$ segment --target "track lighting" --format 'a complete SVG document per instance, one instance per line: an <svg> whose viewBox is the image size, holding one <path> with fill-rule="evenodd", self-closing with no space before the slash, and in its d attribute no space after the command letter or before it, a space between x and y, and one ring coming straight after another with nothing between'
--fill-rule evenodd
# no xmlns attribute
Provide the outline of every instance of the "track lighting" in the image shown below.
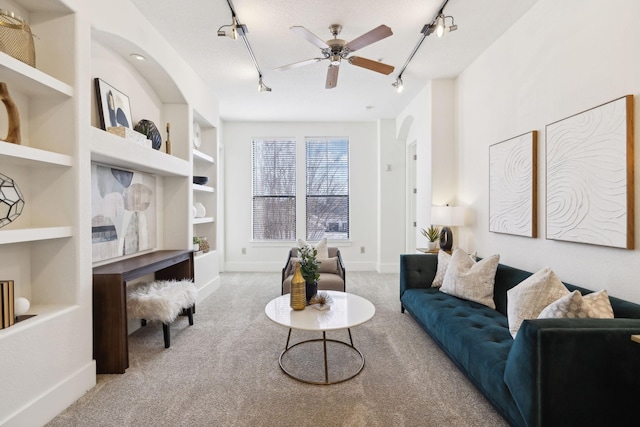
<svg viewBox="0 0 640 427"><path fill-rule="evenodd" d="M246 25L240 23L231 0L227 0L227 3L231 12L232 18L232 25L224 25L219 28L217 34L222 37L228 36L235 40L239 37L241 38L257 71L259 78L258 90L261 92L269 92L273 90L263 83L263 77L259 65L249 42L247 34L248 32ZM224 29L224 28L232 27L228 34Z"/></svg>
<svg viewBox="0 0 640 427"><path fill-rule="evenodd" d="M445 33L447 31L451 32L457 30L457 26L454 22L454 18L451 16L446 16L442 13L438 15L438 16L434 24L430 24L430 30L427 35L428 35L435 31L437 37L442 37ZM451 19L451 25L447 27L446 22L447 18Z"/></svg>
<svg viewBox="0 0 640 427"><path fill-rule="evenodd" d="M258 88L259 92L268 92L272 91L272 89L266 86L263 82L263 80L261 76L259 78L259 83Z"/></svg>
<svg viewBox="0 0 640 427"><path fill-rule="evenodd" d="M400 93L403 91L403 84L402 80L400 76L398 76L396 80L392 85L396 90L399 94Z"/></svg>
<svg viewBox="0 0 640 427"><path fill-rule="evenodd" d="M450 0L444 0L444 1L439 10L434 16L430 22L424 25L420 32L421 35L416 45L411 52L400 72L396 80L392 85L396 89L399 94L403 89L403 83L401 77L418 50L426 38L430 35L435 32L438 37L442 37L447 30L450 32L457 30L457 25L454 24L454 18L451 16L447 16L444 14L444 10ZM447 18L451 18L451 25L447 28L446 23Z"/></svg>

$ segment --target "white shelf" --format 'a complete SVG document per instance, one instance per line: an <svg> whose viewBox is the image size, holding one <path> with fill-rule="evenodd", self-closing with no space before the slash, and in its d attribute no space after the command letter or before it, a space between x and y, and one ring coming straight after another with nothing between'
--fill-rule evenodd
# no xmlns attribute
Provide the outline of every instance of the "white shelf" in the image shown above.
<svg viewBox="0 0 640 427"><path fill-rule="evenodd" d="M0 141L0 159L4 157L13 164L30 167L44 167L57 166L68 167L72 166L73 160L71 156L66 155L21 145Z"/></svg>
<svg viewBox="0 0 640 427"><path fill-rule="evenodd" d="M206 186L205 185L193 184L193 190L196 191L203 192L214 193L215 191L216 190L212 187Z"/></svg>
<svg viewBox="0 0 640 427"><path fill-rule="evenodd" d="M65 238L72 237L72 226L63 226L59 227L27 228L7 230L0 229L0 244L20 243L25 242Z"/></svg>
<svg viewBox="0 0 640 427"><path fill-rule="evenodd" d="M211 223L215 222L213 217L202 217L200 218L193 218L193 223L194 225L198 224Z"/></svg>
<svg viewBox="0 0 640 427"><path fill-rule="evenodd" d="M35 314L35 316L16 323L9 327L0 330L0 342L4 339L13 334L22 332L30 328L45 324L54 318L63 315L79 308L77 305L71 305L53 304L51 305L32 305L26 314Z"/></svg>
<svg viewBox="0 0 640 427"><path fill-rule="evenodd" d="M37 96L41 97L56 96L72 97L74 92L73 87L0 51L0 78L6 83L10 93L24 93L30 96Z"/></svg>
<svg viewBox="0 0 640 427"><path fill-rule="evenodd" d="M194 160L203 162L213 164L215 163L215 159L213 157L206 154L198 150L194 149L193 152L193 156Z"/></svg>
<svg viewBox="0 0 640 427"><path fill-rule="evenodd" d="M91 161L102 163L112 166L120 167L162 176L191 176L190 167L189 162L175 156L169 155L163 152L145 147L97 128L92 128L91 149Z"/></svg>

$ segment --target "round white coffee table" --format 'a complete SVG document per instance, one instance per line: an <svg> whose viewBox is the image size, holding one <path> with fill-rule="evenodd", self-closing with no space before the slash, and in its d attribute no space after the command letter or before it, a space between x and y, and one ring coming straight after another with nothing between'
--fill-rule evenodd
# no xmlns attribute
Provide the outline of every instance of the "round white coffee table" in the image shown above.
<svg viewBox="0 0 640 427"><path fill-rule="evenodd" d="M265 311L268 318L280 325L287 327L289 331L285 347L279 358L279 364L283 372L295 379L306 383L317 384L335 384L351 379L360 373L364 366L364 355L354 346L350 328L357 326L371 319L375 313L375 307L371 302L357 295L335 291L320 291L330 295L333 301L329 310L323 311L308 306L303 310L293 310L290 306L290 295L286 294L274 299L267 304ZM295 375L284 367L282 360L283 356L294 347L322 340L324 353L324 381L311 381L303 379L299 376ZM344 345L355 351L359 355L361 362L355 373L344 378L329 381L329 375L327 359L327 341ZM292 329L322 332L322 338L302 341L293 345L289 345ZM326 332L347 329L349 334L349 342L340 341L326 338Z"/></svg>

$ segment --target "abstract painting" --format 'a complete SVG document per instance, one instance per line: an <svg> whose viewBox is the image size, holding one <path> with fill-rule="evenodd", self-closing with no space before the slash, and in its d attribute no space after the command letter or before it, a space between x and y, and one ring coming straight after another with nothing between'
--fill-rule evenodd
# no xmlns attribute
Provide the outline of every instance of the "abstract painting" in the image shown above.
<svg viewBox="0 0 640 427"><path fill-rule="evenodd" d="M546 238L550 239L620 248L633 249L634 240L633 127L633 95L628 95L569 117L546 126Z"/></svg>
<svg viewBox="0 0 640 427"><path fill-rule="evenodd" d="M92 256L93 262L132 254L154 248L156 244L156 178L152 175L124 170L100 164L92 163Z"/></svg>
<svg viewBox="0 0 640 427"><path fill-rule="evenodd" d="M133 128L129 98L123 93L99 78L95 78L94 82L98 108L98 114L100 121L101 128L106 131L108 127L122 127Z"/></svg>
<svg viewBox="0 0 640 427"><path fill-rule="evenodd" d="M489 231L528 237L537 237L537 131L533 131L489 146Z"/></svg>

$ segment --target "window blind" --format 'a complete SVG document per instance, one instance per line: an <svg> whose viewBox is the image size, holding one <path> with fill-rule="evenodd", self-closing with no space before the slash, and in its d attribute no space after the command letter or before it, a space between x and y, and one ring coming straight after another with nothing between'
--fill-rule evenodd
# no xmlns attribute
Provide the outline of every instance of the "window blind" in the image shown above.
<svg viewBox="0 0 640 427"><path fill-rule="evenodd" d="M349 138L305 138L306 150L306 240L318 240L325 237L334 240L349 239Z"/></svg>
<svg viewBox="0 0 640 427"><path fill-rule="evenodd" d="M252 208L253 240L295 240L296 226L296 147L294 139L273 138L275 139L254 139L252 143L253 185L253 204Z"/></svg>

